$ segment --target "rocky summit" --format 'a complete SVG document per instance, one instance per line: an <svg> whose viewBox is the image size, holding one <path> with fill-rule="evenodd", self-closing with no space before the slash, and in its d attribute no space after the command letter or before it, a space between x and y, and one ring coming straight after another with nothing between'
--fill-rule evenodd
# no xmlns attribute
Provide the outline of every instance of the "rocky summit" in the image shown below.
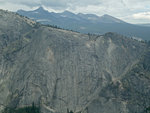
<svg viewBox="0 0 150 113"><path fill-rule="evenodd" d="M1 113L6 107L17 109L32 105L32 103L40 107L41 113L66 113L70 111L77 113L147 113L150 108L150 44L131 39L115 33L107 33L103 35L81 34L79 33L42 25L22 16L19 16L18 14L2 10L0 10L0 109Z"/></svg>

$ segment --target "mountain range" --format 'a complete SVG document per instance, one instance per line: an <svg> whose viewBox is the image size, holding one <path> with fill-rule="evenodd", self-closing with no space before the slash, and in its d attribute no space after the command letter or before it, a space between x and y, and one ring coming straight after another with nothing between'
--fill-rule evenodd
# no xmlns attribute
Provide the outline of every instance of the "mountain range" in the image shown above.
<svg viewBox="0 0 150 113"><path fill-rule="evenodd" d="M26 113L30 106L36 106L36 109L40 109L41 113L150 113L150 42L139 41L111 32L101 35L87 34L83 34L75 32L42 25L32 20L14 13L2 10L0 10L0 113ZM38 111L33 113L39 113Z"/></svg>
<svg viewBox="0 0 150 113"><path fill-rule="evenodd" d="M26 16L43 24L56 25L62 28L77 31L83 33L99 34L103 34L107 32L114 32L130 37L134 37L139 38L145 40L149 40L150 38L150 27L148 26L140 25L142 26L131 24L130 24L121 20L106 14L102 16L98 16L93 14L83 14L81 13L75 14L71 12L67 11L65 11L61 13L48 12L48 11L41 7L38 8L38 9L31 11L18 10L17 13L19 13L21 15Z"/></svg>

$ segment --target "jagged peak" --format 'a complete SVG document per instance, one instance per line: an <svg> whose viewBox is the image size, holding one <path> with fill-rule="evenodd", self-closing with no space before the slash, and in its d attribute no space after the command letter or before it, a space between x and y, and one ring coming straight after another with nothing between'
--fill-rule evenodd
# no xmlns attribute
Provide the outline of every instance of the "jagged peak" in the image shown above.
<svg viewBox="0 0 150 113"><path fill-rule="evenodd" d="M41 6L35 10L33 11L44 12L49 12L46 10Z"/></svg>

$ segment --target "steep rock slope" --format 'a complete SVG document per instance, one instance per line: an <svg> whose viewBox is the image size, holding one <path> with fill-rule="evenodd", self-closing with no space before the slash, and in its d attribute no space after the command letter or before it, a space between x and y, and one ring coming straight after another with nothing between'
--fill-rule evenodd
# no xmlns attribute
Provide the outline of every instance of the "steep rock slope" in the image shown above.
<svg viewBox="0 0 150 113"><path fill-rule="evenodd" d="M140 61L141 58L147 49L146 44L122 36L114 33L107 33L101 36L93 35L85 35L74 32L62 30L40 25L26 18L20 16L13 13L0 10L0 81L0 99L1 111L4 107L2 106L17 107L17 108L31 105L33 101L34 103L41 106L42 113L48 113L52 112L63 113L67 112L67 109L72 110L75 112L92 113L119 113L121 112L126 113L130 112L129 104L122 104L127 101L123 101L121 104L117 101L113 101L113 96L109 86L113 81L122 80L130 78L129 70ZM105 97L108 90L111 101L107 101L105 105L106 100ZM142 86L146 89L150 82L147 82ZM145 109L141 107L139 112ZM133 80L136 84L139 81ZM116 90L112 85L112 90ZM137 104L141 102L143 100L139 100ZM130 93L134 95L135 91ZM132 99L139 98L136 97ZM135 79L139 77L135 77ZM129 83L133 83L129 81ZM148 105L149 101L147 101Z"/></svg>
<svg viewBox="0 0 150 113"><path fill-rule="evenodd" d="M150 106L150 48L148 45L148 49L143 56L139 62L134 65L133 66L125 75L125 76L121 78L111 82L110 84L103 88L103 89L99 94L99 98L103 98L103 102L102 99L100 99L96 101L94 101L94 104L100 105L102 109L99 110L104 113L105 113L105 109L108 107L114 108L112 109L114 110L110 109L109 113L113 113L121 110L122 111L126 113L126 112L133 113L149 113L150 111L147 111ZM126 109L121 109L123 108L128 108ZM93 106L93 102L91 105ZM116 104L113 103L117 103L117 107ZM102 103L104 104L101 104Z"/></svg>

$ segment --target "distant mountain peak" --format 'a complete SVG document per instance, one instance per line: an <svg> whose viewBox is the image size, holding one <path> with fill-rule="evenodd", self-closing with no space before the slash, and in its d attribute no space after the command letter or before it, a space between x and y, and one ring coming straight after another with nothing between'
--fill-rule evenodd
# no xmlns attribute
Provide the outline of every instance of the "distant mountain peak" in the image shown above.
<svg viewBox="0 0 150 113"><path fill-rule="evenodd" d="M104 13L103 17L113 17L111 15L105 14Z"/></svg>
<svg viewBox="0 0 150 113"><path fill-rule="evenodd" d="M40 7L35 10L44 10L44 9L41 5Z"/></svg>
<svg viewBox="0 0 150 113"><path fill-rule="evenodd" d="M66 10L62 13L65 14L75 14L71 12L67 10Z"/></svg>
<svg viewBox="0 0 150 113"><path fill-rule="evenodd" d="M104 15L100 17L100 20L105 23L125 23L125 22L119 19L107 14L104 14Z"/></svg>
<svg viewBox="0 0 150 113"><path fill-rule="evenodd" d="M74 17L75 15L75 14L67 10L63 12L60 14L64 16L71 18L69 17Z"/></svg>
<svg viewBox="0 0 150 113"><path fill-rule="evenodd" d="M35 10L33 11L44 12L49 12L46 10L41 6Z"/></svg>

